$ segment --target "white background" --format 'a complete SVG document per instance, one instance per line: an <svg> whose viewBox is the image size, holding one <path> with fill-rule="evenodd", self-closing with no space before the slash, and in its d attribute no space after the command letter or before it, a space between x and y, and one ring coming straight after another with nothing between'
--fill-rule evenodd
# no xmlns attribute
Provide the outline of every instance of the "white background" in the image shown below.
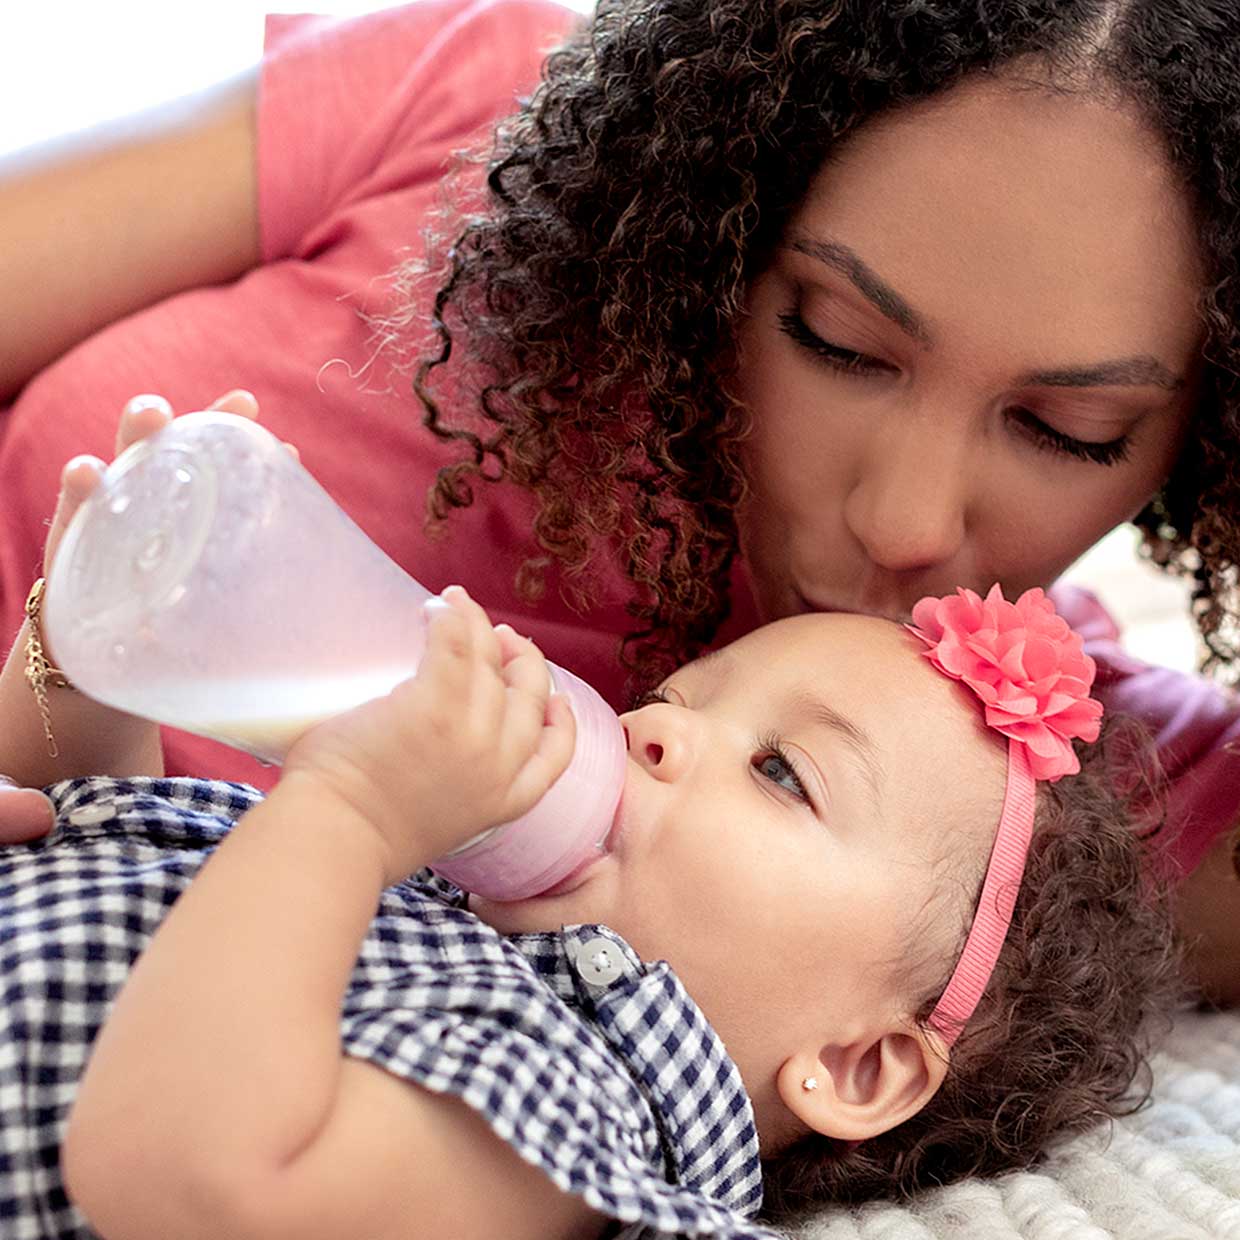
<svg viewBox="0 0 1240 1240"><path fill-rule="evenodd" d="M345 16L395 5L379 0L323 0L322 4L253 0L65 0L0 0L0 152L10 151L52 135L77 129L191 92L242 70L260 57L265 12L316 12ZM593 7L588 0L561 0L582 13Z"/></svg>
<svg viewBox="0 0 1240 1240"><path fill-rule="evenodd" d="M314 11L346 15L388 6L380 0L331 0L322 7L255 0L212 0L209 4L179 0L73 0L64 4L33 0L0 0L0 154L183 95L244 69L260 56L265 11ZM1117 530L1078 565L1071 575L1098 590L1123 623L1132 652L1160 663L1189 667L1195 659L1195 642L1185 617L1182 588L1137 562L1132 554L1133 530ZM589 0L568 0L583 13L591 7Z"/></svg>

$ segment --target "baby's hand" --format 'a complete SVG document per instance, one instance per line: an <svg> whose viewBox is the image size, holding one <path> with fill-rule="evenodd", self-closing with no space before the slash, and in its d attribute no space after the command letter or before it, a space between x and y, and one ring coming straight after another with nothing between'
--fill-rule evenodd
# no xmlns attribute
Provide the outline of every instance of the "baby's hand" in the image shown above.
<svg viewBox="0 0 1240 1240"><path fill-rule="evenodd" d="M550 694L549 669L539 649L504 625L493 629L484 611L458 586L443 591L443 604L429 604L427 647L417 674L383 697L315 726L295 743L286 759L282 780L309 780L318 794L378 834L388 882L395 882L489 827L514 819L532 807L566 769L575 744L575 721L565 698Z"/></svg>

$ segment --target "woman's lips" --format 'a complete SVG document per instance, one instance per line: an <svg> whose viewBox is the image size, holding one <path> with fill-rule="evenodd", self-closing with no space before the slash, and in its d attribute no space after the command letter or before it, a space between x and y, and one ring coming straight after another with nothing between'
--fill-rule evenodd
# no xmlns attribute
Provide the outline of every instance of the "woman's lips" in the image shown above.
<svg viewBox="0 0 1240 1240"><path fill-rule="evenodd" d="M828 614L837 613L859 615L888 620L897 623L907 622L909 616L901 611L894 611L860 605L843 604L810 598L798 589L794 588L795 597L802 613Z"/></svg>
<svg viewBox="0 0 1240 1240"><path fill-rule="evenodd" d="M800 610L804 613L834 613L838 612L859 613L861 609L809 598L797 588L795 595Z"/></svg>

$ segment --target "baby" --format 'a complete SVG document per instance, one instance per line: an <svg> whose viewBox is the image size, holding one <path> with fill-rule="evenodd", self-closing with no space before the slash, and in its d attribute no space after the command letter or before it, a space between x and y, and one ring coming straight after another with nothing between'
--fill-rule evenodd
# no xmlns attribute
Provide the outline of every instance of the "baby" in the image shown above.
<svg viewBox="0 0 1240 1240"><path fill-rule="evenodd" d="M1168 923L1143 879L1139 842L1106 780L1078 766L1073 740L1097 735L1100 708L1087 696L1094 668L1040 592L922 600L911 629L852 615L805 615L774 623L679 670L623 720L629 773L605 855L542 897L502 904L464 895L423 868L480 830L523 813L564 769L573 745L573 717L548 686L542 654L454 587L433 615L419 673L385 697L315 727L296 743L269 797L237 784L153 777L66 780L48 789L59 815L51 837L0 853L0 1109L0 1216L6 1238L497 1237L771 1236L754 1218L777 1219L813 1201L861 1199L1030 1163L1052 1139L1121 1109L1142 1058L1142 1021L1171 987Z"/></svg>

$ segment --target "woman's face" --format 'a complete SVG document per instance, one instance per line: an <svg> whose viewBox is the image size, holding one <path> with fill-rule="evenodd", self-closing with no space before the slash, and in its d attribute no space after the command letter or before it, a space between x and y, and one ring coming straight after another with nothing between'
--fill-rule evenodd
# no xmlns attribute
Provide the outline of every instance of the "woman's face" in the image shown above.
<svg viewBox="0 0 1240 1240"><path fill-rule="evenodd" d="M740 335L739 394L754 414L754 431L745 449L753 496L741 515L741 538L762 620L810 610L848 610L903 618L917 598L964 585L982 591L998 580L1009 597L1052 580L1105 532L1137 513L1168 476L1185 434L1197 391L1202 329L1196 308L1203 277L1190 207L1152 135L1134 115L1089 99L992 78L874 122L845 144L818 174L767 270L753 282Z"/></svg>

